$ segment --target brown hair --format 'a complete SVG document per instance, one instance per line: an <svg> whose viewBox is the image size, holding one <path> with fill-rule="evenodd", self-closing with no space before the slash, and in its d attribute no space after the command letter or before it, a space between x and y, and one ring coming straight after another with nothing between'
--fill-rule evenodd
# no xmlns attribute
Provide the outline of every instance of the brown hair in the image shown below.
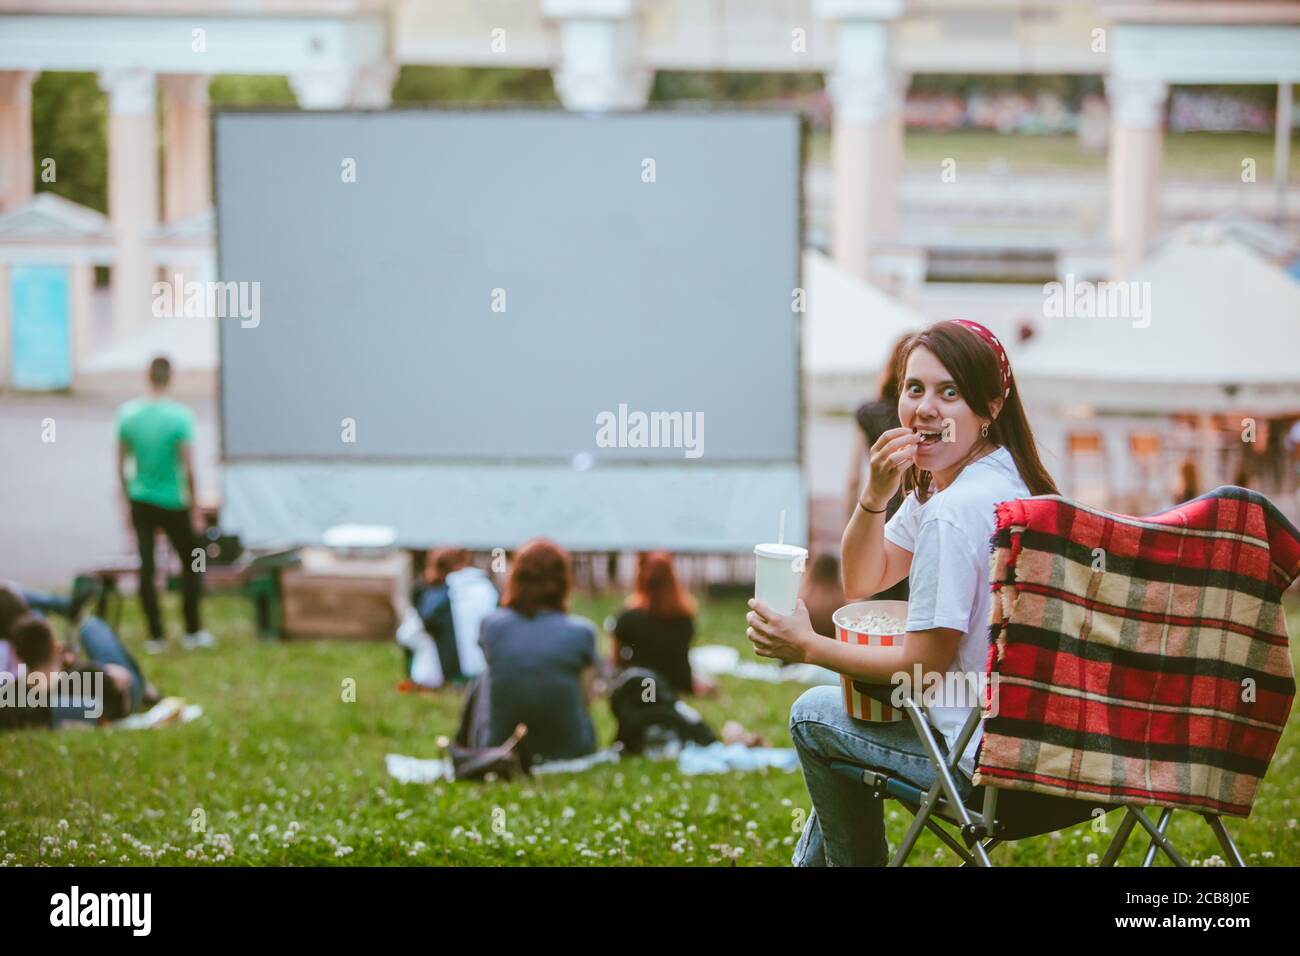
<svg viewBox="0 0 1300 956"><path fill-rule="evenodd" d="M157 356L151 361L149 369L149 379L151 384L158 388L166 387L171 381L171 362L164 356Z"/></svg>
<svg viewBox="0 0 1300 956"><path fill-rule="evenodd" d="M840 587L840 575L839 560L836 555L830 552L822 552L815 560L810 570L810 580L816 584Z"/></svg>
<svg viewBox="0 0 1300 956"><path fill-rule="evenodd" d="M49 664L57 655L58 643L53 630L46 619L34 613L25 613L12 624L9 634L9 638L19 659L30 669L35 669Z"/></svg>
<svg viewBox="0 0 1300 956"><path fill-rule="evenodd" d="M546 538L537 538L526 542L513 557L502 604L531 619L540 610L566 611L568 594L571 584L571 567L568 553L556 543Z"/></svg>
<svg viewBox="0 0 1300 956"><path fill-rule="evenodd" d="M14 623L21 618L28 609L27 603L21 595L4 584L0 584L0 640L6 639Z"/></svg>
<svg viewBox="0 0 1300 956"><path fill-rule="evenodd" d="M993 417L991 406L1002 390L998 358L993 349L979 336L952 321L941 321L910 337L901 352L896 368L899 381L904 381L907 360L916 348L923 347L931 351L952 377L963 399L976 415L991 420L988 441L1008 449L1022 478L1032 495L1059 494L1058 488L1040 460L1034 438L1018 392L1018 385L1013 374L1010 390L997 417ZM902 490L904 494L915 489L919 501L927 500L931 491L932 475L913 464L903 473Z"/></svg>
<svg viewBox="0 0 1300 956"><path fill-rule="evenodd" d="M902 371L905 367L905 355L906 349L913 335L909 333L900 337L895 343L882 371L877 384L878 398L885 401L897 402L900 394L900 385L902 378Z"/></svg>
<svg viewBox="0 0 1300 956"><path fill-rule="evenodd" d="M434 585L443 583L447 575L459 569L465 565L466 550L454 548L430 548L426 555L424 571L424 578L427 583Z"/></svg>
<svg viewBox="0 0 1300 956"><path fill-rule="evenodd" d="M639 554L637 576L633 593L627 602L627 607L646 611L653 618L676 618L694 616L695 604L693 598L681 585L676 575L672 558L666 551L656 551Z"/></svg>

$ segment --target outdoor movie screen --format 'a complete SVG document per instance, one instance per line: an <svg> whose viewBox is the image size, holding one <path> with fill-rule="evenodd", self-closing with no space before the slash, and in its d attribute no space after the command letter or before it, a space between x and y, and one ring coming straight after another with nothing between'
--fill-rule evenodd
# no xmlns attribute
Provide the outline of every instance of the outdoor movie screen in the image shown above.
<svg viewBox="0 0 1300 956"><path fill-rule="evenodd" d="M354 465L469 468L492 483L492 469L527 467L584 471L633 465L687 469L799 467L800 455L799 301L801 131L798 116L782 113L653 112L596 116L556 111L392 111L377 112L218 112L213 120L220 280L256 284L256 320L228 318L221 323L221 424L228 499L245 474L269 475L268 466Z"/></svg>

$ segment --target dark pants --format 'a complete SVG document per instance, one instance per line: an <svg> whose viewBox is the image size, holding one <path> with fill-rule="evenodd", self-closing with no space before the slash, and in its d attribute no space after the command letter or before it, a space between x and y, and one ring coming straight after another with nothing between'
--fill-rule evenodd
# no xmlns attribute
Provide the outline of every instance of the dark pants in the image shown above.
<svg viewBox="0 0 1300 956"><path fill-rule="evenodd" d="M163 531L180 558L183 608L186 632L193 634L201 629L199 609L200 591L200 576L193 568L193 548L200 547L190 523L188 510L182 509L167 509L143 502L132 500L130 504L133 525L137 539L140 560L139 593L151 636L155 640L163 638L163 630L155 586L154 540L157 529Z"/></svg>
<svg viewBox="0 0 1300 956"><path fill-rule="evenodd" d="M455 738L455 743L463 747L482 749L492 746L490 719L491 706L488 674L485 672L472 679L469 683L463 700L458 729Z"/></svg>

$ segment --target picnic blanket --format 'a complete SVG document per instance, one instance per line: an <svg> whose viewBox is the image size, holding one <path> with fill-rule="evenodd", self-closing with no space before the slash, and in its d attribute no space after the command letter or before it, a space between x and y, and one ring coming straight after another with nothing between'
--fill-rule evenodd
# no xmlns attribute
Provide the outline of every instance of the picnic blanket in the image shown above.
<svg viewBox="0 0 1300 956"><path fill-rule="evenodd" d="M202 717L203 711L202 705L187 703L184 699L177 697L166 697L148 710L127 716L110 724L112 728L130 730L149 729L186 723Z"/></svg>
<svg viewBox="0 0 1300 956"><path fill-rule="evenodd" d="M1070 797L1180 807L1247 817L1293 704L1295 685L1281 595L1300 572L1300 534L1264 496L1241 487L1225 486L1145 519L1107 513L1050 494L1000 503L991 546L990 696L974 782Z"/></svg>
<svg viewBox="0 0 1300 956"><path fill-rule="evenodd" d="M686 775L713 774L750 771L768 768L791 771L798 767L797 755L793 748L747 747L741 744L727 744L716 742L706 746L688 745L663 759L675 759L680 772ZM385 758L387 774L403 783L451 782L454 778L450 760L439 758L422 758L390 753ZM583 772L602 764L620 762L621 745L615 745L584 757L533 764L532 775L567 774Z"/></svg>
<svg viewBox="0 0 1300 956"><path fill-rule="evenodd" d="M688 655L692 671L704 677L727 676L770 683L796 682L811 685L838 685L840 681L838 673L816 665L765 663L740 659L740 652L736 648L723 645L703 645L690 648Z"/></svg>

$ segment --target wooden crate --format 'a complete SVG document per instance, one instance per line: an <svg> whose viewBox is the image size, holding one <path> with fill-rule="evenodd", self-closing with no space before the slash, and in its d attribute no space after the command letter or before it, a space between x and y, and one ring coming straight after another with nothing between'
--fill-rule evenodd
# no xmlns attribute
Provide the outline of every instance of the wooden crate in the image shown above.
<svg viewBox="0 0 1300 956"><path fill-rule="evenodd" d="M327 549L302 549L302 567L286 568L281 575L281 595L283 614L283 633L286 638L393 641L401 612L409 602L411 568L409 556L403 552L375 558L340 557Z"/></svg>

